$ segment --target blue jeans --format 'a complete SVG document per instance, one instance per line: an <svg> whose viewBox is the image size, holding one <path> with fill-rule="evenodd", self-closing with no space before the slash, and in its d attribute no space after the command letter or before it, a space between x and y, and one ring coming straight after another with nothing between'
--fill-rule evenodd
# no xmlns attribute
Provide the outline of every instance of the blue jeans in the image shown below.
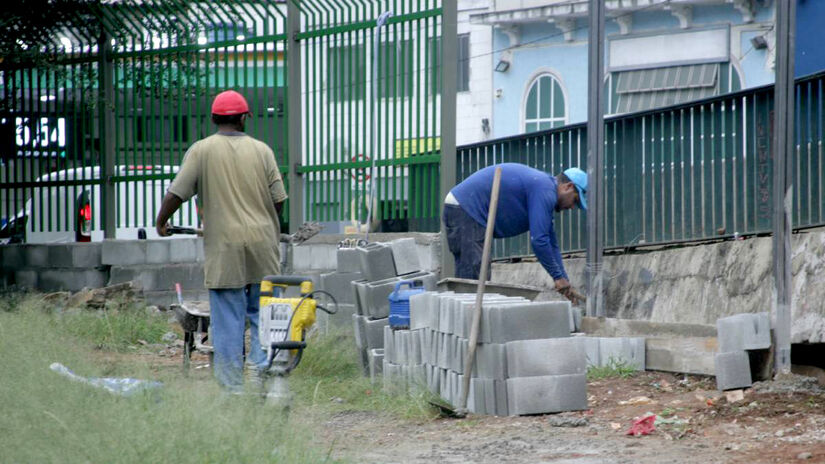
<svg viewBox="0 0 825 464"><path fill-rule="evenodd" d="M259 343L259 314L260 286L256 284L234 289L209 289L210 307L210 331L214 352L214 373L221 387L238 392L243 386L244 338L247 318L251 329L251 343L249 358L252 364L259 368L265 367L267 358Z"/></svg>
<svg viewBox="0 0 825 464"><path fill-rule="evenodd" d="M478 280L480 274L484 240L486 228L477 222L459 206L444 204L442 219L446 233L448 247L455 259L455 274L457 278ZM491 276L488 271L488 281Z"/></svg>

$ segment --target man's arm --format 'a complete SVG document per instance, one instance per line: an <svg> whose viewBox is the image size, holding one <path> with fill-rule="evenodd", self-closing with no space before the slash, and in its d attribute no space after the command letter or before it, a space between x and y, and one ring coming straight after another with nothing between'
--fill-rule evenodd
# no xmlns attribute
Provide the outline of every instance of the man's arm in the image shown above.
<svg viewBox="0 0 825 464"><path fill-rule="evenodd" d="M554 219L553 215L555 200L551 193L545 193L537 192L529 198L528 210L530 227L531 244L538 260L554 280L555 288L563 295L570 299L569 293L570 285L563 263L554 228Z"/></svg>
<svg viewBox="0 0 825 464"><path fill-rule="evenodd" d="M183 202L183 200L176 195L170 192L167 192L162 201L162 203L156 219L156 229L159 236L163 237L168 235L167 230L167 225L168 221L177 210L179 209Z"/></svg>

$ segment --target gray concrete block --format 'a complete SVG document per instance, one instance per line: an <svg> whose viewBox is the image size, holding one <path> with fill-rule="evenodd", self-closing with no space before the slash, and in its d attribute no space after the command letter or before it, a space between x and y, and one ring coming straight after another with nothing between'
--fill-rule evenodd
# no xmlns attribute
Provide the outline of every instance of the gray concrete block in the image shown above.
<svg viewBox="0 0 825 464"><path fill-rule="evenodd" d="M410 389L415 391L426 389L427 382L426 381L426 367L422 364L415 365L409 365L409 381Z"/></svg>
<svg viewBox="0 0 825 464"><path fill-rule="evenodd" d="M17 244L11 244L7 245L0 245L0 268L8 270L16 270L25 268L26 264L26 260L25 245Z"/></svg>
<svg viewBox="0 0 825 464"><path fill-rule="evenodd" d="M199 249L199 243L202 250L202 239L192 238L179 238L181 239L169 240L169 263L189 263L198 262Z"/></svg>
<svg viewBox="0 0 825 464"><path fill-rule="evenodd" d="M384 346L383 348L386 360L390 362L397 364L396 359L396 350L394 344L394 332L389 325L384 327L383 337L384 335Z"/></svg>
<svg viewBox="0 0 825 464"><path fill-rule="evenodd" d="M358 251L354 248L339 248L336 253L337 257L337 271L342 273L359 272L360 274L360 260Z"/></svg>
<svg viewBox="0 0 825 464"><path fill-rule="evenodd" d="M476 349L473 376L486 379L496 379L505 380L507 377L507 353L505 344L479 344Z"/></svg>
<svg viewBox="0 0 825 464"><path fill-rule="evenodd" d="M166 239L158 239L154 240L145 240L146 244L146 264L166 264L171 262L171 256L172 240Z"/></svg>
<svg viewBox="0 0 825 464"><path fill-rule="evenodd" d="M409 345L407 352L410 365L419 365L423 363L422 346L423 330L416 330L414 331L410 330Z"/></svg>
<svg viewBox="0 0 825 464"><path fill-rule="evenodd" d="M744 388L752 387L752 380L749 357L746 351L740 349L740 351L721 353L715 354L715 368L717 384L717 388L721 391Z"/></svg>
<svg viewBox="0 0 825 464"><path fill-rule="evenodd" d="M49 245L49 259L51 267L66 268L92 268L99 267L102 263L102 245L99 241L95 243L88 243L54 244Z"/></svg>
<svg viewBox="0 0 825 464"><path fill-rule="evenodd" d="M510 415L540 414L587 409L586 374L574 374L570 375L563 375L507 378L507 387L508 411Z"/></svg>
<svg viewBox="0 0 825 464"><path fill-rule="evenodd" d="M14 282L18 287L30 290L38 289L38 280L39 276L37 271L33 270L18 270L14 272Z"/></svg>
<svg viewBox="0 0 825 464"><path fill-rule="evenodd" d="M353 304L355 303L352 287L352 282L361 279L361 274L358 272L353 272L345 273L333 272L320 275L320 289L329 292L334 296L338 303Z"/></svg>
<svg viewBox="0 0 825 464"><path fill-rule="evenodd" d="M82 269L45 269L39 272L38 285L38 289L45 291L78 291L84 288L100 288L106 286L108 277L108 273L91 269L86 270Z"/></svg>
<svg viewBox="0 0 825 464"><path fill-rule="evenodd" d="M419 259L417 247L414 238L403 238L391 241L389 244L391 248L397 276L422 270Z"/></svg>
<svg viewBox="0 0 825 464"><path fill-rule="evenodd" d="M565 337L567 338L539 339L509 342L505 345L506 349L508 377L524 377L586 374L586 358L583 343L578 337Z"/></svg>
<svg viewBox="0 0 825 464"><path fill-rule="evenodd" d="M365 315L365 305L364 300L366 296L366 280L352 281L352 290L353 300L355 304L355 309L357 314L361 315Z"/></svg>
<svg viewBox="0 0 825 464"><path fill-rule="evenodd" d="M767 312L751 313L739 314L717 320L717 338L720 352L730 352L742 350L750 350L767 349L771 347L770 326L770 320Z"/></svg>
<svg viewBox="0 0 825 464"><path fill-rule="evenodd" d="M367 348L370 349L383 348L384 338L383 331L384 333L384 327L388 325L388 319L372 320L364 317L365 339Z"/></svg>
<svg viewBox="0 0 825 464"><path fill-rule="evenodd" d="M397 277L373 282L368 282L362 286L363 292L359 295L365 315L372 318L385 318L389 316L389 296L394 290L396 283L401 280Z"/></svg>
<svg viewBox="0 0 825 464"><path fill-rule="evenodd" d="M599 366L609 366L611 362L616 363L623 363L628 366L640 371L645 370L645 361L646 357L645 339L641 337L601 337L599 340Z"/></svg>
<svg viewBox="0 0 825 464"><path fill-rule="evenodd" d="M51 267L49 259L49 245L25 245L26 266L30 268L46 268Z"/></svg>
<svg viewBox="0 0 825 464"><path fill-rule="evenodd" d="M365 348L358 348L356 354L359 367L360 371L363 376L368 377L369 375L369 367L368 350Z"/></svg>
<svg viewBox="0 0 825 464"><path fill-rule="evenodd" d="M580 332L583 314L583 308L571 305L570 308L571 317L570 322L570 329L571 333L576 332Z"/></svg>
<svg viewBox="0 0 825 464"><path fill-rule="evenodd" d="M569 337L569 302L535 302L509 305L492 305L488 308L484 308L481 320L480 337L481 343L505 343L510 341L548 338Z"/></svg>
<svg viewBox="0 0 825 464"><path fill-rule="evenodd" d="M400 365L408 365L409 334L409 330L397 330L393 331L394 337L394 342L395 362Z"/></svg>
<svg viewBox="0 0 825 464"><path fill-rule="evenodd" d="M376 383L381 375L383 371L383 364L385 353L383 349L373 349L366 352L368 353L369 375L372 383Z"/></svg>
<svg viewBox="0 0 825 464"><path fill-rule="evenodd" d="M146 246L147 240L113 240L109 239L102 242L102 251L101 256L102 264L116 266L125 266L146 264Z"/></svg>
<svg viewBox="0 0 825 464"><path fill-rule="evenodd" d="M464 374L464 365L468 350L469 343L467 339L455 336L454 340L451 369L459 374Z"/></svg>
<svg viewBox="0 0 825 464"><path fill-rule="evenodd" d="M357 248L359 256L360 266L360 270L366 280L373 282L383 280L397 275L393 258L392 249L387 245L379 243L371 243L365 246Z"/></svg>
<svg viewBox="0 0 825 464"><path fill-rule="evenodd" d="M449 351L448 340L450 335L438 332L436 335L436 342L437 346L436 361L435 365L441 368L445 369L449 367Z"/></svg>
<svg viewBox="0 0 825 464"><path fill-rule="evenodd" d="M328 320L332 326L341 327L348 327L351 322L351 316L356 313L355 310L355 305L349 304L339 304L337 307L337 313L329 315ZM326 305L330 310L335 310L335 306L331 304Z"/></svg>

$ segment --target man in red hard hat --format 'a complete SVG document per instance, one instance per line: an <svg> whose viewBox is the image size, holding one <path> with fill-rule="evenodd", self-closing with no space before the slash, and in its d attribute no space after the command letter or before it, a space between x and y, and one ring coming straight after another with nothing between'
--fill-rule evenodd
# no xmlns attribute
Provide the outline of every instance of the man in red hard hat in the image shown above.
<svg viewBox="0 0 825 464"><path fill-rule="evenodd" d="M205 260L204 267L205 287L209 289L211 317L211 334L214 351L214 372L219 383L230 392L241 392L243 387L243 360L246 319L250 320L251 344L248 361L257 369L265 367L267 359L258 342L259 286L263 276L280 273L279 214L287 195L273 152L268 146L244 133L246 119L251 115L245 97L232 90L228 90L216 96L212 105L212 120L217 126L216 133L193 144L185 155L180 169L163 200L155 223L159 236L167 236L167 222L181 204L197 194L202 207Z"/></svg>

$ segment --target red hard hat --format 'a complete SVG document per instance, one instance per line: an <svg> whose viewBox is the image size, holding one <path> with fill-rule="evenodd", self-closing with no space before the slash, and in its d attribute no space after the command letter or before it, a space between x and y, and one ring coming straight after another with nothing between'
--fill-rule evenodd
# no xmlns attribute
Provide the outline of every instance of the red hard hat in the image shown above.
<svg viewBox="0 0 825 464"><path fill-rule="evenodd" d="M249 107L244 97L239 93L233 90L227 90L217 95L212 103L211 113L217 115L236 115L249 113Z"/></svg>

